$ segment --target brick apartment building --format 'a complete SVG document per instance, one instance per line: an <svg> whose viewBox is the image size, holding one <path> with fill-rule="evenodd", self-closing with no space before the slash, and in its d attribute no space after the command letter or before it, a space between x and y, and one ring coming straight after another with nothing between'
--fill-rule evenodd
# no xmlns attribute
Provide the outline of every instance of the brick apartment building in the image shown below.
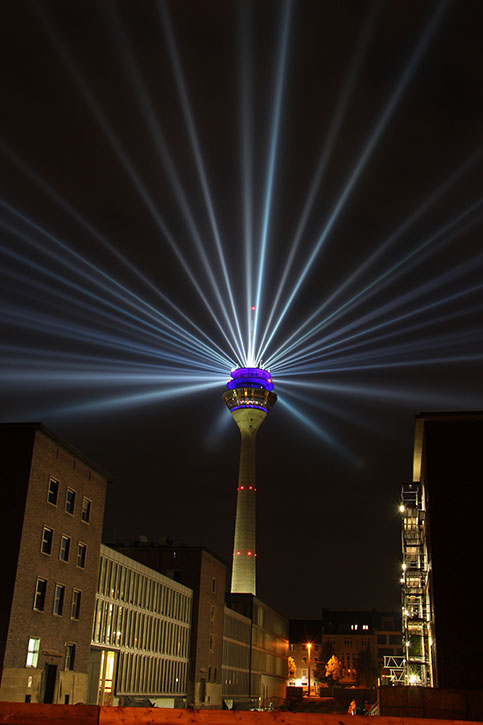
<svg viewBox="0 0 483 725"><path fill-rule="evenodd" d="M106 487L109 475L38 422L22 424L0 424L0 444L4 521L3 576L4 585L0 605L0 700L65 703L86 702L87 696L89 650L96 589Z"/></svg>

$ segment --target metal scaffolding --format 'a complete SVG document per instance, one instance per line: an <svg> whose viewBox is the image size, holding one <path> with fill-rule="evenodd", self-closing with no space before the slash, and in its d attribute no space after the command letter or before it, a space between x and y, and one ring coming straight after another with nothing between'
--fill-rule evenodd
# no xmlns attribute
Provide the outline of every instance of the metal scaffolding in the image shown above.
<svg viewBox="0 0 483 725"><path fill-rule="evenodd" d="M428 582L428 554L427 550L424 493L420 482L414 482L402 485L400 510L402 514L402 571L401 580L402 602L402 621L403 643L405 650L405 671L404 680L407 685L433 686L430 635L431 611Z"/></svg>

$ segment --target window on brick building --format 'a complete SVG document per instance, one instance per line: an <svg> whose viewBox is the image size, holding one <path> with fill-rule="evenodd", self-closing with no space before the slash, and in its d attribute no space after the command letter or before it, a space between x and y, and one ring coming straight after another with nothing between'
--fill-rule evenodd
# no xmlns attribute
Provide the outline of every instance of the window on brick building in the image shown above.
<svg viewBox="0 0 483 725"><path fill-rule="evenodd" d="M28 646L26 662L26 667L37 667L40 648L40 638L34 637L30 637L28 642Z"/></svg>
<svg viewBox="0 0 483 725"><path fill-rule="evenodd" d="M59 485L59 481L55 479L51 478L49 482L48 490L47 495L47 501L51 504L55 506L57 505L58 499Z"/></svg>
<svg viewBox="0 0 483 725"><path fill-rule="evenodd" d="M65 670L74 670L75 660L76 647L75 643L66 643L65 667Z"/></svg>
<svg viewBox="0 0 483 725"><path fill-rule="evenodd" d="M78 542L77 551L77 559L76 563L79 568L85 568L86 560L87 545L81 542Z"/></svg>
<svg viewBox="0 0 483 725"><path fill-rule="evenodd" d="M41 552L45 554L50 555L52 550L53 536L53 531L51 528L44 526L43 529L41 545Z"/></svg>
<svg viewBox="0 0 483 725"><path fill-rule="evenodd" d="M62 616L63 612L64 601L65 595L65 586L60 584L56 584L53 609L53 613L58 616Z"/></svg>
<svg viewBox="0 0 483 725"><path fill-rule="evenodd" d="M76 491L70 488L68 488L66 492L65 509L66 513L73 515L75 510Z"/></svg>
<svg viewBox="0 0 483 725"><path fill-rule="evenodd" d="M92 502L87 497L83 497L81 513L81 520L85 523L90 523Z"/></svg>
<svg viewBox="0 0 483 725"><path fill-rule="evenodd" d="M44 611L47 586L47 580L41 578L37 578L34 599L34 603L33 608L38 611Z"/></svg>
<svg viewBox="0 0 483 725"><path fill-rule="evenodd" d="M73 589L71 607L71 618L77 620L78 620L80 615L81 597L81 591L77 589Z"/></svg>
<svg viewBox="0 0 483 725"><path fill-rule="evenodd" d="M71 537L64 535L62 535L61 539L59 557L62 561L68 562L69 560L70 551Z"/></svg>

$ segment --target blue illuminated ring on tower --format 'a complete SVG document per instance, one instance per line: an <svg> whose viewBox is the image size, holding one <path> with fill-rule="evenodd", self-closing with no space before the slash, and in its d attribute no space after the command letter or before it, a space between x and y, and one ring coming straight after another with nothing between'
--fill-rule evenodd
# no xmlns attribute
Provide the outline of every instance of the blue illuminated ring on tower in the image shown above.
<svg viewBox="0 0 483 725"><path fill-rule="evenodd" d="M237 388L263 389L269 391L273 390L274 386L271 376L270 371L259 368L238 368L231 371L231 378L226 387L231 390Z"/></svg>
<svg viewBox="0 0 483 725"><path fill-rule="evenodd" d="M265 414L267 414L278 398L273 390L274 385L269 371L259 368L238 368L231 371L231 378L227 385L228 390L224 393L223 397L227 406L231 412L246 408L257 409Z"/></svg>

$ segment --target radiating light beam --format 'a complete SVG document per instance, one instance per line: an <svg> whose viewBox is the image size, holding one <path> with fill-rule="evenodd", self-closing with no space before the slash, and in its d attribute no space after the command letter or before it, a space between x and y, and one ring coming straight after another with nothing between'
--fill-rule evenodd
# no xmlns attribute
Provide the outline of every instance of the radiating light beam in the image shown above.
<svg viewBox="0 0 483 725"><path fill-rule="evenodd" d="M46 269L42 268L43 273L49 276L53 276L59 281L94 299L104 305L110 307L142 324L151 328L159 335L164 335L180 342L184 341L188 344L216 356L220 355L218 359L228 361L223 350L203 332L204 337L209 341L210 345L206 344L173 320L133 293L127 288L95 265L44 229L9 205L0 200L1 205L45 237L59 250L73 259L74 263L47 248L0 219L0 224L6 229L15 234L32 246L36 247L45 255L56 261L60 261L64 266L85 279L89 286L95 281L92 276L92 272L108 283L108 287L100 285L104 295L100 296L91 292L88 288L76 285ZM25 263L27 262L20 254L4 248L4 253ZM147 320L124 309L126 303L134 307L137 313L145 315ZM106 293L111 295L123 305L122 309L107 300ZM88 269L88 273L83 270L84 265ZM41 265L36 265L39 270Z"/></svg>
<svg viewBox="0 0 483 725"><path fill-rule="evenodd" d="M141 74L135 60L118 13L113 5L106 3L101 6L109 19L119 46L121 50L120 57L131 80L131 85L142 110L142 116L147 124L159 158L166 171L182 213L182 218L185 219L212 290L218 302L220 310L225 319L228 330L232 333L233 341L239 356L243 358L241 344L241 334L237 339L233 330L232 322L228 316L225 303L221 296L218 283L202 241L189 204L167 144L158 121ZM229 297L231 293L225 266L225 277L227 281ZM236 318L235 325L239 324Z"/></svg>
<svg viewBox="0 0 483 725"><path fill-rule="evenodd" d="M251 305L253 299L252 284L253 257L253 205L252 201L253 179L253 110L252 97L253 89L250 81L252 69L251 58L251 36L248 12L249 3L240 3L240 26L239 43L240 93L241 98L239 114L241 122L240 127L241 170L243 243L245 268L245 304L247 308ZM255 365L253 346L252 321L250 313L246 317L246 330L247 348L246 365L251 366Z"/></svg>
<svg viewBox="0 0 483 725"><path fill-rule="evenodd" d="M319 438L323 440L330 448L339 454L353 462L356 459L353 453L318 423L313 420L309 415L301 411L297 404L297 397L285 394L285 397L278 397L278 404L293 417Z"/></svg>
<svg viewBox="0 0 483 725"><path fill-rule="evenodd" d="M188 325L196 330L197 334L206 339L213 346L217 347L213 341L202 328L195 324L192 319L144 275L128 260L94 227L49 185L46 180L41 178L27 165L0 142L0 147L4 154L35 183L65 210L104 247L125 265L127 269L139 279L164 303L171 309ZM131 290L123 285L88 261L84 259L84 263L94 269L114 286L122 290L123 295L127 296L148 308L157 315L162 318L165 323L178 324L142 299ZM2 204L25 221L32 222L4 201L0 200ZM64 247L69 254L75 254L74 250ZM183 328L178 325L178 331L182 333ZM193 341L197 338L193 337Z"/></svg>
<svg viewBox="0 0 483 725"><path fill-rule="evenodd" d="M333 348L345 345L349 342L367 336L386 327L394 327L400 322L415 316L420 316L443 306L451 304L479 291L483 288L483 284L472 285L455 293L440 297L436 300L390 318L370 327L364 326L373 319L383 316L387 313L399 309L405 304L414 301L424 294L434 292L438 286L448 282L454 282L459 276L483 267L483 255L477 255L453 270L449 271L409 292L374 310L312 343L292 355L285 356L277 368L298 364L303 360L313 355L333 355ZM356 344L372 344L374 340L393 335L399 335L409 330L414 330L456 317L471 314L474 310L470 308L461 308L459 305L455 312L446 314L440 318L429 317L424 321L403 330L398 328L377 338L372 337ZM362 330L349 335L346 333L363 326Z"/></svg>
<svg viewBox="0 0 483 725"><path fill-rule="evenodd" d="M173 31L169 17L167 4L158 0L157 6L164 30L164 35L167 41L168 50L171 60L183 114L185 120L205 203L210 221L214 240L232 313L238 336L238 349L242 360L246 355L246 349L242 353L240 348L244 348L243 341L224 255L217 221L215 213L214 206L195 126L194 117L188 95ZM218 294L218 287L212 274L212 282L214 289ZM225 307L220 298L220 307L225 313ZM228 316L225 317L229 323Z"/></svg>
<svg viewBox="0 0 483 725"><path fill-rule="evenodd" d="M272 205L273 187L275 172L276 154L278 146L283 86L284 86L289 30L291 11L291 0L284 0L281 22L281 35L276 77L274 100L267 167L262 224L260 235L260 248L256 276L257 280L254 305L256 310L252 339L251 350L256 351L257 332L263 282L265 271L265 261L267 249L269 224ZM258 353L254 358L259 359Z"/></svg>
<svg viewBox="0 0 483 725"><path fill-rule="evenodd" d="M404 71L362 153L326 223L324 228L290 294L273 328L267 344L273 337L286 314L326 240L335 224L352 191L390 120L406 89L421 58L434 34L437 27L448 4L448 0L444 0L438 4L428 25L421 37Z"/></svg>
<svg viewBox="0 0 483 725"><path fill-rule="evenodd" d="M436 409L443 405L455 410L462 409L471 409L474 405L474 394L456 394L445 389L443 393L431 390L428 386L421 387L411 386L406 384L399 387L389 386L380 382L376 385L349 382L339 383L333 381L324 383L313 379L303 381L290 379L281 379L280 381L283 386L306 389L313 392L317 390L322 391L327 394L346 395L352 398L356 397L371 400L376 400L387 405L402 404L409 408L419 407L423 404L428 406L432 406Z"/></svg>
<svg viewBox="0 0 483 725"><path fill-rule="evenodd" d="M218 378L215 382L211 382L203 377L201 383L172 387L162 391L155 387L153 390L130 394L124 394L87 401L79 403L51 408L49 413L53 415L79 415L96 411L101 413L123 408L135 406L142 404L163 402L169 399L175 398L179 396L191 396L195 393L203 393L212 388L219 388L220 382Z"/></svg>
<svg viewBox="0 0 483 725"><path fill-rule="evenodd" d="M186 274L202 301L205 307L232 351L236 359L237 354L231 340L219 320L195 276L154 202L140 178L122 145L101 109L95 98L56 30L51 19L47 17L45 6L36 6L38 16L61 57L65 68L69 71L110 144L151 214L153 219L174 253Z"/></svg>
<svg viewBox="0 0 483 725"><path fill-rule="evenodd" d="M290 250L265 328L264 334L259 345L260 349L259 356L263 356L266 349L264 342L271 328L272 321L289 274L292 269L293 263L318 191L324 176L338 136L343 119L346 113L367 48L370 41L377 16L380 10L380 4L374 3L370 6L360 33L350 65L348 74L329 127L317 168L304 204L301 216L297 226Z"/></svg>
<svg viewBox="0 0 483 725"><path fill-rule="evenodd" d="M342 314L353 308L362 296L366 300L369 294L373 294L381 289L381 285L386 285L408 269L408 262L412 266L422 260L417 258L423 251L426 255L432 251L427 248L439 239L441 244L449 243L461 230L457 228L462 222L473 224L478 220L468 218L483 205L483 199L479 199L428 237L414 249L396 262L370 283L342 304L338 308L312 327L308 332L301 334L301 328L306 326L307 321L293 333L270 357L266 364L273 365L283 353L285 355L291 350L299 346L306 340L313 336L324 326L333 321ZM326 304L323 303L310 317L315 317ZM295 338L294 342L287 344Z"/></svg>

